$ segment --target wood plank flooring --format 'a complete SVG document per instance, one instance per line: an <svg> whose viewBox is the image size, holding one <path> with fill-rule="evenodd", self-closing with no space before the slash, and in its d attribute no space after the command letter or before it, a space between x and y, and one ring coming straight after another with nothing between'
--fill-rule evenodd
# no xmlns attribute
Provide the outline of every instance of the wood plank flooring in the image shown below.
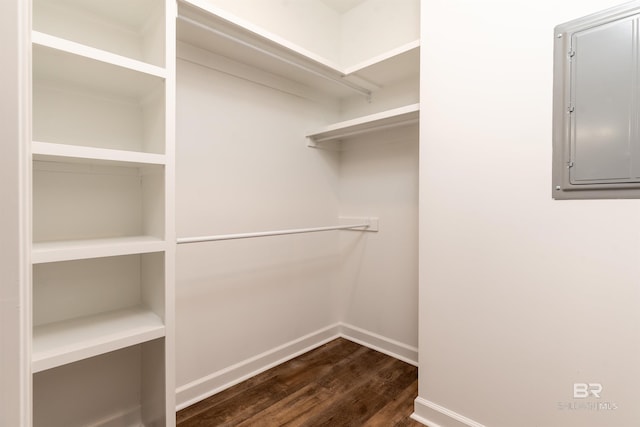
<svg viewBox="0 0 640 427"><path fill-rule="evenodd" d="M319 426L420 427L424 426L408 417L413 411L413 401L417 395L417 368L393 358L342 338L339 338L178 412L177 421L179 427L196 427L213 426L234 427Z"/></svg>

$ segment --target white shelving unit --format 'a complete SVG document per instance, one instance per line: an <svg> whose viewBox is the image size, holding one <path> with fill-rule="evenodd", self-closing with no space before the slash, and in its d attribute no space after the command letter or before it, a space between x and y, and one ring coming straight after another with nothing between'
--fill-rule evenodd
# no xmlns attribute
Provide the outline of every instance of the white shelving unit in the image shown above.
<svg viewBox="0 0 640 427"><path fill-rule="evenodd" d="M99 424L174 425L175 419L173 364L173 297L175 233L173 229L175 40L175 4L168 0L111 1L89 0L33 0L32 62L33 166L32 325L33 425L59 426ZM107 388L110 398L101 400L99 389ZM109 372L109 378L88 371Z"/></svg>

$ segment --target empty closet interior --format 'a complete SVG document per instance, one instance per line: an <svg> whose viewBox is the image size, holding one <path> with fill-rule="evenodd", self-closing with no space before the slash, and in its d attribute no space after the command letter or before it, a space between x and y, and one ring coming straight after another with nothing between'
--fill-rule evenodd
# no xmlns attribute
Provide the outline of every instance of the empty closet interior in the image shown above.
<svg viewBox="0 0 640 427"><path fill-rule="evenodd" d="M46 427L97 425L174 425L174 411L340 335L417 365L418 315L418 192L419 0L137 0L32 0L31 166L32 236L29 345L32 386L33 425ZM367 223L368 228L182 244L179 238L345 225Z"/></svg>
<svg viewBox="0 0 640 427"><path fill-rule="evenodd" d="M179 1L177 32L176 213L178 238L329 226L378 218L379 231L336 231L178 245L177 255L176 302L177 403L180 408L339 334L417 363L417 290L419 22L419 1L243 1Z"/></svg>

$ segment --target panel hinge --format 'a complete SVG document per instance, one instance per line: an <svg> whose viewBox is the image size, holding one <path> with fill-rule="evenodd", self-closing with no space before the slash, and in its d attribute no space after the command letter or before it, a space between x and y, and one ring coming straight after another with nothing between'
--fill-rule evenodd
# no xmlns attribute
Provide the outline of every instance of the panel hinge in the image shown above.
<svg viewBox="0 0 640 427"><path fill-rule="evenodd" d="M569 113L573 113L575 111L575 107L573 105L569 105L568 109L567 107L567 112Z"/></svg>
<svg viewBox="0 0 640 427"><path fill-rule="evenodd" d="M573 161L569 161L568 163L567 161L567 168L572 168L574 166L574 162Z"/></svg>
<svg viewBox="0 0 640 427"><path fill-rule="evenodd" d="M568 52L568 56L570 59L573 58L576 54L575 50L571 50Z"/></svg>

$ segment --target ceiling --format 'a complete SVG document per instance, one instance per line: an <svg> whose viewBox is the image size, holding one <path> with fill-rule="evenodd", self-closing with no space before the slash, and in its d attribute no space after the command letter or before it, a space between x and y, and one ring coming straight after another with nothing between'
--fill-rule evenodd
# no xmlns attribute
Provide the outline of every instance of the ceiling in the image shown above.
<svg viewBox="0 0 640 427"><path fill-rule="evenodd" d="M337 12L342 14L359 5L365 2L367 0L321 0L324 4Z"/></svg>

